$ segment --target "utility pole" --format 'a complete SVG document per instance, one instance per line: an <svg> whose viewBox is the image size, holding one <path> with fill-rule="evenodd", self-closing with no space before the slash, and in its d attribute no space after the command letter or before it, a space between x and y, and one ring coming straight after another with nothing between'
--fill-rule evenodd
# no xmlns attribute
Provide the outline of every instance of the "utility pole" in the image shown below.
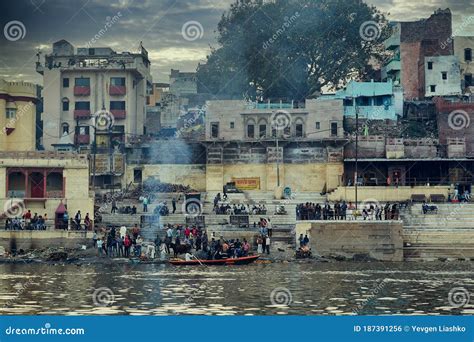
<svg viewBox="0 0 474 342"><path fill-rule="evenodd" d="M280 179L279 158L279 146L278 135L278 131L277 129L275 133L276 149L276 162L277 180L277 187L280 187Z"/></svg>
<svg viewBox="0 0 474 342"><path fill-rule="evenodd" d="M358 126L359 112L356 98L354 98L354 101L356 101L355 105L356 125L356 131L355 152L355 205L356 211L358 208L358 130L359 124Z"/></svg>

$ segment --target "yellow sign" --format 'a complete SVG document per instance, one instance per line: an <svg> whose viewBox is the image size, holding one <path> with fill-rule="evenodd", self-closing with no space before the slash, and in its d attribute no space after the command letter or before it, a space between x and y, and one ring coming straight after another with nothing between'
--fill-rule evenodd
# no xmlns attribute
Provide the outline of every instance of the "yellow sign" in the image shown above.
<svg viewBox="0 0 474 342"><path fill-rule="evenodd" d="M259 190L260 188L260 179L261 178L258 177L254 178L232 178L232 181L235 182L237 189L242 190Z"/></svg>

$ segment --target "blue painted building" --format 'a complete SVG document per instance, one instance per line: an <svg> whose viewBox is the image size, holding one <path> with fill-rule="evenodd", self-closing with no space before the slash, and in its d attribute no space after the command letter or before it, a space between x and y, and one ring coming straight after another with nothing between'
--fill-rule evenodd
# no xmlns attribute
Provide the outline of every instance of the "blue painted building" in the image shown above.
<svg viewBox="0 0 474 342"><path fill-rule="evenodd" d="M345 89L336 92L334 98L343 99L344 105L344 117L355 117L357 109L359 113L359 118L374 120L382 120L384 119L397 120L397 115L402 116L403 112L403 93L401 88L393 85L392 80L385 82L360 82L350 81Z"/></svg>

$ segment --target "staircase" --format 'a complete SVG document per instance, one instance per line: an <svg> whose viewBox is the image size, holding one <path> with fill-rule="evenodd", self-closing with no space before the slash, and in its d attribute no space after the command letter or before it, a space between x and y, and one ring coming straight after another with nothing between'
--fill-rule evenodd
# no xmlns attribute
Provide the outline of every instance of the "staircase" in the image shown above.
<svg viewBox="0 0 474 342"><path fill-rule="evenodd" d="M413 204L406 209L401 214L404 224L404 256L406 260L435 260L440 258L463 259L474 259L474 203L441 203L435 204L438 208L438 213L434 213L422 214L422 204Z"/></svg>

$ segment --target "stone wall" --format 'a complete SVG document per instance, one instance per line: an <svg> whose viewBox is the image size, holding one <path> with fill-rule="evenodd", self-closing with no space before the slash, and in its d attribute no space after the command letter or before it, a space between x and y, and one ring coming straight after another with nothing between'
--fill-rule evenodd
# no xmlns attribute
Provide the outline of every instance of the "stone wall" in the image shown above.
<svg viewBox="0 0 474 342"><path fill-rule="evenodd" d="M366 186L358 186L358 201L362 202L370 200L372 203L374 200L382 203L387 202L407 201L411 199L411 195L416 194L424 194L428 199L431 194L443 194L447 199L450 188L449 186L401 186L397 187L391 186L378 186L374 187ZM328 195L328 201L335 201L342 200L354 202L355 200L355 187L339 187Z"/></svg>
<svg viewBox="0 0 474 342"><path fill-rule="evenodd" d="M403 238L402 234L403 230L402 221L316 221L311 222L297 223L296 228L296 238L301 234L308 234L310 241L310 246L314 254L325 256L331 256L342 255L350 258L357 254L366 255L374 259L382 261L403 261Z"/></svg>
<svg viewBox="0 0 474 342"><path fill-rule="evenodd" d="M60 247L69 248L76 248L82 245L86 245L91 248L93 232L81 232L57 230L52 230L50 231L0 231L0 245L10 252L12 248L18 251L22 249L26 251L34 249L42 249L50 247L56 248Z"/></svg>
<svg viewBox="0 0 474 342"><path fill-rule="evenodd" d="M206 191L206 165L202 164L147 164L143 165L128 165L126 171L126 184L134 183L134 169L142 169L142 181L145 181L147 178L152 177L162 182L167 183L187 185L198 191Z"/></svg>

